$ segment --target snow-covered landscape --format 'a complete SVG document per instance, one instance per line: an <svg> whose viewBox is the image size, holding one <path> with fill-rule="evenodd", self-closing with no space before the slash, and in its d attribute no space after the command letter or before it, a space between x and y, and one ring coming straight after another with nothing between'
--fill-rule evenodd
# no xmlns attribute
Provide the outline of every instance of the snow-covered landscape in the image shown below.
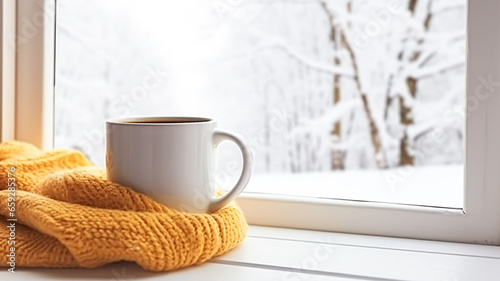
<svg viewBox="0 0 500 281"><path fill-rule="evenodd" d="M56 146L80 149L97 165L104 166L104 140L105 120L112 117L146 115L170 116L175 115L206 116L216 118L221 128L238 132L250 142L256 156L255 174L280 174L368 169L395 169L402 166L434 166L461 165L463 161L466 39L466 0L460 0L229 0L119 0L74 0L61 2L58 7L57 26L56 91ZM240 162L237 148L224 144L219 149L219 169L228 171L230 175L239 173L233 167Z"/></svg>

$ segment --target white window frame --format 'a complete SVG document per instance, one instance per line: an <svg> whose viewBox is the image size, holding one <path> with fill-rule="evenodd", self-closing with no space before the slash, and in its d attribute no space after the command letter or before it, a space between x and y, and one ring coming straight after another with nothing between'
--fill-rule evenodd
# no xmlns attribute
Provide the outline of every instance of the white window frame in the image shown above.
<svg viewBox="0 0 500 281"><path fill-rule="evenodd" d="M15 92L15 60L16 56L15 51L15 45L8 41L12 40L11 35L15 34L16 18L16 5L15 0L1 0L0 5L0 64L1 68L0 83L0 121L5 120L0 123L0 140L4 141L14 139L15 101L14 90Z"/></svg>
<svg viewBox="0 0 500 281"><path fill-rule="evenodd" d="M2 12L1 28L2 32L2 52L0 56L2 63L2 74L0 78L2 87L0 99L2 108L2 114L0 114L0 137L2 141L13 140L26 141L44 149L53 148L53 128L54 116L53 112L54 94L55 9L55 0L1 0Z"/></svg>
<svg viewBox="0 0 500 281"><path fill-rule="evenodd" d="M466 128L465 197L463 210L381 203L249 193L241 195L238 201L250 224L377 235L484 244L500 245L500 171L500 128L495 121L500 120L500 96L494 91L485 98L486 89L482 81L492 78L494 82L500 80L500 0L468 1L467 108ZM15 95L15 122L6 117L3 110L0 119L2 127L14 125L16 139L31 142L41 147L50 148L53 140L53 114L54 18L54 0L19 0L16 9L17 25L17 36L22 36L21 17L31 18L34 14L44 12L44 27L24 45L17 47ZM8 100L9 93L2 91L2 101Z"/></svg>

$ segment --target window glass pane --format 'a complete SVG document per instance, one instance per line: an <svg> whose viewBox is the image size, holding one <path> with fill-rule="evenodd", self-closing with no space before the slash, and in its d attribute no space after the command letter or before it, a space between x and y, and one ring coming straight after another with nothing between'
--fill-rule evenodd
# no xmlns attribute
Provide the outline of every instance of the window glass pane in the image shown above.
<svg viewBox="0 0 500 281"><path fill-rule="evenodd" d="M322 1L194 0L183 1L135 0L75 0L59 2L57 22L56 97L56 146L79 148L96 164L104 167L104 120L113 117L139 115L187 115L215 117L219 122L219 127L238 132L250 142L256 155L255 174L354 174L359 178L359 170L383 170L377 173L392 188L414 170L400 167L414 166L434 181L444 183L454 176L461 180L463 159L466 38L466 0L326 0ZM238 170L227 168L240 164L237 148L224 144L219 150L219 168L236 177Z"/></svg>

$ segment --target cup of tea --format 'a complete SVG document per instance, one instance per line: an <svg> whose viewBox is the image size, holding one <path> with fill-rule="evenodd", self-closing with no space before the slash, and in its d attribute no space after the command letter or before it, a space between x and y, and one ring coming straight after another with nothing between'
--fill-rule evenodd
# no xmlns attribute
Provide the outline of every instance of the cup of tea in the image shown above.
<svg viewBox="0 0 500 281"><path fill-rule="evenodd" d="M152 198L168 207L187 212L206 213L215 212L232 201L243 191L250 179L253 167L253 156L250 149L243 139L236 134L218 129L216 120L210 118L192 117L132 117L106 120L106 164L108 179L114 182L131 188ZM225 139L234 142L241 150L243 161L242 172L235 186L221 197L215 197L215 179L216 173L215 164L216 148Z"/></svg>

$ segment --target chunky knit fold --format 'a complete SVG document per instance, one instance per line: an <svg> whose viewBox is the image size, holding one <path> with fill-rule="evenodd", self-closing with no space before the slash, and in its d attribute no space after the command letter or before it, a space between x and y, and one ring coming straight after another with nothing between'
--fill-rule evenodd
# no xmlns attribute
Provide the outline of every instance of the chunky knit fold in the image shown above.
<svg viewBox="0 0 500 281"><path fill-rule="evenodd" d="M185 213L169 208L138 192L107 180L105 170L94 166L78 151L63 149L42 152L30 144L14 141L0 144L0 263L2 267L8 266L8 255L11 251L10 247L15 247L15 267L79 267L92 268L116 261L134 261L147 270L158 271L166 271L201 263L227 252L236 247L245 237L247 229L247 223L240 209L233 203L212 214L201 214ZM7 189L9 183L15 182L15 211L8 205L12 192ZM14 222L7 219L15 219L15 245L9 245L12 229L7 227Z"/></svg>

